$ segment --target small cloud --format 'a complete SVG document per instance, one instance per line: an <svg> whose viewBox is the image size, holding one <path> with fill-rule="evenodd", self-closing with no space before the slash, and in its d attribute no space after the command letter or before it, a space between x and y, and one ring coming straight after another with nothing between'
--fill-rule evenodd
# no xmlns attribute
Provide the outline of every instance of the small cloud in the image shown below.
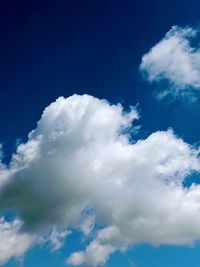
<svg viewBox="0 0 200 267"><path fill-rule="evenodd" d="M198 42L199 38L199 30L190 27L186 27L182 28L178 26L173 26L170 31L166 33L165 37L154 46L150 50L149 52L142 56L142 60L140 66L140 70L144 75L144 76L150 83L154 82L159 83L159 88L157 94L157 98L162 99L167 98L174 99L178 97L186 97L193 101L195 100L200 90L200 46Z"/></svg>
<svg viewBox="0 0 200 267"><path fill-rule="evenodd" d="M91 266L96 266L101 265L106 263L111 253L113 253L116 249L109 244L102 244L99 242L95 240L93 240L88 246L84 252L82 251L72 253L68 259L67 259L66 263L72 265L76 266L85 264Z"/></svg>
<svg viewBox="0 0 200 267"><path fill-rule="evenodd" d="M48 239L49 243L50 241L51 247L51 251L53 252L58 250L63 247L64 243L64 242L66 238L71 232L68 230L59 231L54 227Z"/></svg>
<svg viewBox="0 0 200 267"><path fill-rule="evenodd" d="M34 242L35 241L35 237L34 236L27 233L25 233L21 232L22 224L21 220L15 219L13 221L7 222L3 217L1 218L0 219L0 241L1 239L0 246L0 265L4 264L12 257L16 258L20 260L23 256L24 254L30 247Z"/></svg>

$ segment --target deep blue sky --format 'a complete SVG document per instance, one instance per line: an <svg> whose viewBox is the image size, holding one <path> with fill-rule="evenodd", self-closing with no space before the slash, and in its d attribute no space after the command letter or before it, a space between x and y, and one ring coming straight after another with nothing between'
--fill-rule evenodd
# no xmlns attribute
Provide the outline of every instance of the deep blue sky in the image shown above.
<svg viewBox="0 0 200 267"><path fill-rule="evenodd" d="M0 99L1 125L0 140L4 143L4 147L10 151L14 145L16 138L24 138L31 129L35 127L36 122L39 118L44 107L61 95L68 96L74 93L87 93L101 98L105 98L112 102L122 101L126 106L140 103L143 127L150 132L156 129L165 129L170 126L188 141L195 142L199 139L200 130L196 128L200 113L198 104L189 107L177 102L169 106L157 103L152 96L152 88L144 82L138 72L138 68L142 55L146 52L175 24L182 26L188 25L199 25L199 8L198 1L169 1L165 0L143 1L126 0L122 1L48 1L41 0L29 1L18 1L2 1L0 8L0 35L0 68L1 72L0 85ZM162 111L162 119L159 118Z"/></svg>
<svg viewBox="0 0 200 267"><path fill-rule="evenodd" d="M60 0L56 1L48 0L12 1L7 0L0 3L0 103L1 125L0 140L4 145L5 157L9 157L10 153L15 147L16 138L25 140L29 131L36 127L36 121L40 118L42 110L60 95L67 97L75 93L81 94L85 93L106 99L113 103L122 102L126 107L140 103L141 117L140 123L145 135L157 130L172 127L176 133L192 144L199 140L200 132L199 122L200 118L200 109L199 102L190 105L180 102L165 104L157 102L153 96L152 91L153 87L143 81L138 70L142 55L158 42L173 25L183 26L188 25L197 26L200 22L200 2L196 0L170 0L134 0L78 1ZM154 249L149 247L138 247L127 256L136 262L137 267L154 267L158 266L167 267L184 267L189 266L196 267L200 262L199 254L200 248L186 250L182 248L173 249L169 248ZM51 257L63 258L63 254L43 258L44 262L41 262L40 251L28 254L26 266L62 266L62 260L58 263L52 261ZM108 266L117 266L121 258L116 255ZM119 266L128 266L127 257ZM171 257L177 258L176 262ZM44 250L41 255L45 255ZM16 266L11 264L6 266Z"/></svg>

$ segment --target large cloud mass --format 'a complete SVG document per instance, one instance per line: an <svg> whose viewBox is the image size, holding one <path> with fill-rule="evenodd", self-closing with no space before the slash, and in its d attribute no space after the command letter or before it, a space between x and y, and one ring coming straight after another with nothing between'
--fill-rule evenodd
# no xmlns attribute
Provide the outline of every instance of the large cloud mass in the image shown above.
<svg viewBox="0 0 200 267"><path fill-rule="evenodd" d="M61 97L44 110L43 114L36 127L29 135L27 142L19 145L8 166L1 164L0 185L0 210L12 212L21 219L22 225L17 228L17 234L24 239L28 238L19 254L30 246L29 241L35 242L37 236L45 235L53 229L79 228L86 236L90 231L93 232L94 238L85 250L74 252L66 262L70 265L89 264L95 266L106 261L111 253L118 249L123 249L135 243L146 242L153 244L189 244L200 238L200 186L194 184L189 188L184 188L182 184L185 178L193 172L200 170L200 164L198 156L199 151L183 141L174 134L172 130L156 132L152 134L147 138L133 143L129 140L129 132L131 132L132 122L138 118L137 110L133 108L127 113L121 105L111 105L106 101L86 95L74 95L66 99ZM56 250L61 246L60 240L68 234L58 234L54 232L50 237ZM8 244L7 254L0 263L18 254L10 252ZM102 228L94 232L94 223L102 226ZM0 246L0 256L2 253L5 248ZM0 227L0 240L2 232Z"/></svg>
<svg viewBox="0 0 200 267"><path fill-rule="evenodd" d="M142 61L140 66L140 70L146 74L147 81L154 82L159 82L164 80L169 82L168 86L162 86L162 90L159 90L158 97L162 98L170 94L170 95L175 97L178 96L190 95L194 100L195 92L199 91L200 87L200 46L198 42L196 46L191 44L195 40L196 42L199 32L193 28L189 27L182 28L177 26L173 26L170 31L166 33L165 37L154 46L150 50L149 52L142 57Z"/></svg>

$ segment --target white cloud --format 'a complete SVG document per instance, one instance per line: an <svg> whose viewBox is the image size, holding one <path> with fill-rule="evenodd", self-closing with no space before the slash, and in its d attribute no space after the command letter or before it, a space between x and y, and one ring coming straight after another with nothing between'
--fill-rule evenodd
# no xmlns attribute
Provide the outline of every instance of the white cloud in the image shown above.
<svg viewBox="0 0 200 267"><path fill-rule="evenodd" d="M103 244L103 245L99 242L95 240L93 240L87 247L85 251L75 252L72 254L70 256L67 260L67 264L74 265L74 266L86 264L85 265L95 266L105 264L105 263L108 259L109 255L115 251L115 248L111 246L113 245L107 244Z"/></svg>
<svg viewBox="0 0 200 267"><path fill-rule="evenodd" d="M51 251L53 252L59 250L62 246L63 248L64 242L64 241L66 238L71 232L69 230L59 231L54 227L48 239L46 240L49 241L51 244Z"/></svg>
<svg viewBox="0 0 200 267"><path fill-rule="evenodd" d="M75 95L66 99L62 97L46 108L35 130L30 133L27 143L19 145L9 167L2 166L0 177L1 184L0 195L0 208L17 212L23 222L23 232L40 236L47 234L54 226L59 229L80 228L86 235L93 231L94 224L106 226L105 228L97 231L94 238L85 250L71 255L67 262L76 265L83 263L97 265L105 262L116 249L122 249L136 243L145 242L153 244L190 244L200 239L200 185L194 185L189 188L185 188L181 185L185 178L194 171L200 171L199 151L194 148L175 135L172 130L155 132L145 139L132 144L129 140L127 132L131 132L132 122L138 118L137 112L134 108L129 112L124 112L122 105L111 105L106 101L86 95L81 96ZM62 236L53 235L54 245L58 248L62 242ZM81 217L91 206L91 212L85 218L80 225ZM6 259L15 255L9 254Z"/></svg>
<svg viewBox="0 0 200 267"><path fill-rule="evenodd" d="M74 266L86 264L86 265L95 266L104 264L108 259L110 255L116 251L118 249L120 249L120 246L117 246L118 241L120 238L120 233L119 231L116 227L112 226L103 229L99 231L93 241L86 247L85 251L80 251L72 253L66 261L67 264L74 265Z"/></svg>
<svg viewBox="0 0 200 267"><path fill-rule="evenodd" d="M158 94L158 97L162 98L169 95L176 97L177 96L184 96L185 94L189 95L194 98L194 94L199 91L200 87L200 45L192 46L191 42L196 39L199 33L198 31L190 27L181 28L177 26L173 26L170 31L166 33L165 37L160 41L146 54L142 57L142 61L140 66L140 70L146 74L147 81L154 82L159 82L165 80L169 82L169 87L161 88Z"/></svg>
<svg viewBox="0 0 200 267"><path fill-rule="evenodd" d="M86 261L86 257L84 252L80 251L76 252L75 252L70 255L70 256L66 261L67 264L76 266L84 264Z"/></svg>
<svg viewBox="0 0 200 267"><path fill-rule="evenodd" d="M11 257L16 257L14 258L20 259L34 241L35 239L34 237L30 235L25 233L21 233L20 231L22 224L21 220L15 219L14 221L10 222L6 222L3 216L0 220L0 263L1 265L6 263Z"/></svg>

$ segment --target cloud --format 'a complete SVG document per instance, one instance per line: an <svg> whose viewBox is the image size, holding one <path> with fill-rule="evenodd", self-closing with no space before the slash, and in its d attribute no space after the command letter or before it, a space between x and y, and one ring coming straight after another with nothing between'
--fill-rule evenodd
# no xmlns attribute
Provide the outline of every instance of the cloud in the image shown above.
<svg viewBox="0 0 200 267"><path fill-rule="evenodd" d="M114 251L124 249L137 243L164 244L190 244L200 239L200 186L195 184L188 188L183 188L183 182L187 176L194 172L200 172L199 150L186 143L175 135L172 130L154 132L145 139L132 143L130 136L134 122L138 117L137 110L133 107L126 112L120 104L112 105L105 100L101 100L88 95L74 95L66 99L61 97L45 109L35 129L29 134L27 142L19 145L8 166L1 164L0 175L0 210L12 212L18 216L23 224L20 229L20 234L40 237L45 236L54 229L59 229L59 233L67 229L80 229L85 235L93 238L84 251L77 251L68 258L67 262L74 265L86 263L94 266L104 263ZM53 233L49 238L53 241L54 247L59 248L66 236ZM17 255L8 252L6 259Z"/></svg>
<svg viewBox="0 0 200 267"><path fill-rule="evenodd" d="M51 251L53 252L58 250L63 247L64 243L64 241L66 238L71 232L68 230L64 230L59 232L55 227L52 230L51 234L50 235L46 241L51 243Z"/></svg>
<svg viewBox="0 0 200 267"><path fill-rule="evenodd" d="M1 239L0 246L0 264L2 265L6 263L9 259L9 258L14 257L20 259L23 255L30 247L35 240L35 237L25 233L20 233L20 229L22 225L22 223L20 220L16 219L14 221L10 222L6 222L3 216L0 220L0 241Z"/></svg>
<svg viewBox="0 0 200 267"><path fill-rule="evenodd" d="M115 252L116 250L121 249L124 247L121 245L125 243L118 242L121 240L121 235L119 230L115 226L111 226L103 229L97 232L96 236L90 243L86 248L85 251L80 251L72 253L67 260L66 263L72 265L76 266L86 264L84 265L95 266L105 264L111 254Z"/></svg>
<svg viewBox="0 0 200 267"><path fill-rule="evenodd" d="M88 245L85 251L75 252L72 254L70 256L67 260L67 264L76 266L81 265L86 265L95 266L105 264L109 257L109 255L115 251L115 248L111 246L113 245L107 244L102 245L100 242L99 242L95 240Z"/></svg>
<svg viewBox="0 0 200 267"><path fill-rule="evenodd" d="M85 234L83 235L88 235L93 231L95 223L95 215L93 214L86 214L82 216L81 215L81 220L79 228L80 228L80 230Z"/></svg>
<svg viewBox="0 0 200 267"><path fill-rule="evenodd" d="M200 48L199 43L192 45L192 43L198 39L199 31L189 27L182 28L177 26L173 26L170 31L166 33L165 37L154 46L150 50L148 53L143 56L141 62L140 69L145 75L146 79L150 82L156 82L167 81L169 85L162 85L162 87L158 94L158 98L163 98L170 95L174 97L189 95L190 97L194 99L195 93L199 92L200 86Z"/></svg>

